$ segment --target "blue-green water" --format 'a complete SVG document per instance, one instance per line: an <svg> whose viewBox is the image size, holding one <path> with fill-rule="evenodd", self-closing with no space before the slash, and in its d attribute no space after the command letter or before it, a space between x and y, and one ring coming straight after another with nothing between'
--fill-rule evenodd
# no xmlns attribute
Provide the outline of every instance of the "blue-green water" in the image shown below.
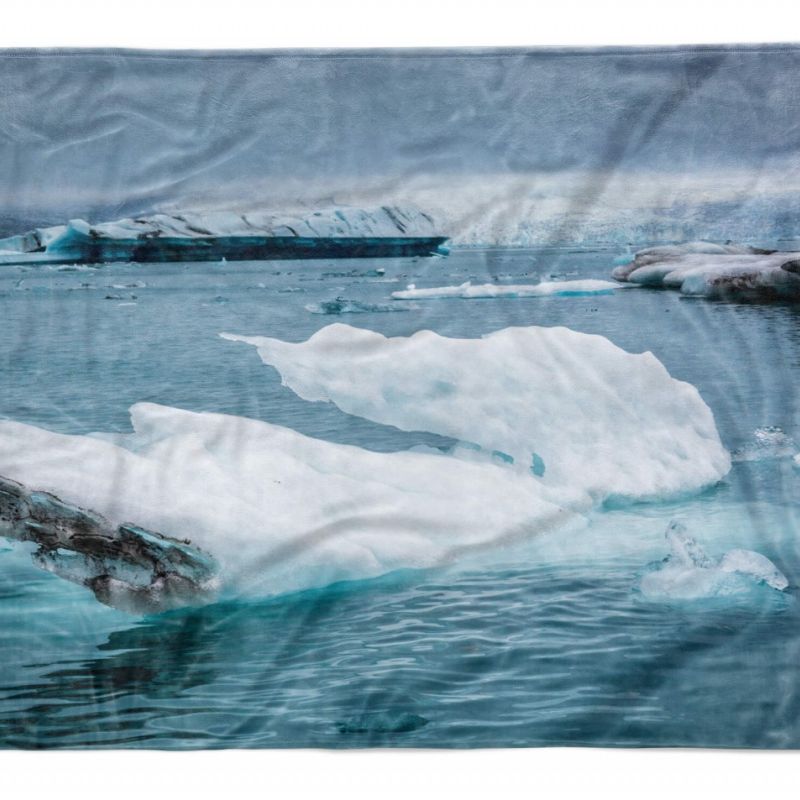
<svg viewBox="0 0 800 800"><path fill-rule="evenodd" d="M521 546L434 572L412 572L262 602L228 603L145 618L131 617L98 604L89 592L37 570L21 547L0 550L0 742L7 747L519 746L545 744L664 745L800 747L800 609L795 595L800 576L800 472L786 455L800 444L800 310L796 307L711 303L644 289L591 297L395 302L404 313L367 312L334 317L305 310L339 297L382 310L396 288L476 282L524 282L548 278L609 277L613 252L455 251L448 259L120 266L91 269L7 269L0 277L0 416L68 433L129 429L127 408L139 401L260 418L321 438L387 451L441 440L429 434L408 434L296 398L250 348L236 347L216 336L223 330L301 341L330 322L342 321L399 336L427 327L446 335L472 337L512 325L560 325L605 336L629 352L652 351L675 377L695 384L713 411L725 446L744 454L723 484L695 498L598 512L584 530L543 535ZM786 593L755 585L745 593L692 600L649 600L636 589L643 569L668 553L663 531L671 518L679 518L712 556L740 546L768 556L791 581ZM758 444L757 429L781 428L783 445Z"/></svg>

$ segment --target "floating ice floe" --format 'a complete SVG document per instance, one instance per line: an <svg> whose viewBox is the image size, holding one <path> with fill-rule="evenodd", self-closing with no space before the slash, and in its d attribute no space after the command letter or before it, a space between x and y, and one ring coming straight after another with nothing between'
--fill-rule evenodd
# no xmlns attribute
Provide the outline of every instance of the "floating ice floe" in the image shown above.
<svg viewBox="0 0 800 800"><path fill-rule="evenodd" d="M614 497L657 498L698 489L718 481L730 469L730 457L720 441L711 411L693 386L674 379L651 353L629 354L602 336L584 334L560 327L507 328L476 339L454 339L423 330L409 337L386 338L382 334L337 323L322 329L305 342L295 344L265 337L222 334L224 338L254 345L263 361L280 372L283 383L305 400L332 402L345 412L408 431L426 431L450 437L503 456L518 470L538 476L570 503L603 501Z"/></svg>
<svg viewBox="0 0 800 800"><path fill-rule="evenodd" d="M774 299L800 300L800 253L767 251L744 245L718 245L702 242L693 242L684 245L650 248L638 252L631 263L616 267L611 274L615 279L640 285L680 290L683 294L719 299L769 300Z"/></svg>
<svg viewBox="0 0 800 800"><path fill-rule="evenodd" d="M620 280L626 280L632 272L642 267L655 263L669 261L689 255L699 254L704 255L754 255L769 254L773 252L748 245L744 245L729 243L721 244L704 241L693 241L674 245L664 245L647 248L637 251L632 258L627 258L613 271L614 277Z"/></svg>
<svg viewBox="0 0 800 800"><path fill-rule="evenodd" d="M682 524L672 521L665 532L670 548L670 554L642 576L639 586L642 595L652 600L688 600L739 594L749 591L756 585L762 585L778 591L784 591L790 584L784 574L767 558L758 552L741 549L734 549L727 552L718 560L708 556L699 544L690 537Z"/></svg>
<svg viewBox="0 0 800 800"><path fill-rule="evenodd" d="M474 285L468 281L459 285L428 288L417 288L412 284L404 290L393 292L391 298L400 300L417 299L439 299L452 298L471 299L539 297L548 296L582 296L602 294L608 294L618 289L628 288L627 284L602 280L586 279L585 280L551 281L528 285L508 285L488 284Z"/></svg>

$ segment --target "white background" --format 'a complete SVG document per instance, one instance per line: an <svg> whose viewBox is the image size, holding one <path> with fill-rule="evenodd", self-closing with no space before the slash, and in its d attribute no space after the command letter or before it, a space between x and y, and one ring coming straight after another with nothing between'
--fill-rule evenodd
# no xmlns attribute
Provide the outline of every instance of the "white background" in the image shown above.
<svg viewBox="0 0 800 800"><path fill-rule="evenodd" d="M320 752L316 751L233 751L173 754L128 752L50 753L0 752L0 798L106 798L110 800L153 798L318 798L477 798L495 800L516 797L639 798L643 800L796 796L800 782L800 753L545 749L541 750ZM800 4L781 0L741 3L736 0L631 0L528 2L505 0L278 0L13 0L0 10L0 47L74 47L219 48L671 44L800 41Z"/></svg>
<svg viewBox="0 0 800 800"><path fill-rule="evenodd" d="M0 46L112 46L162 48L378 47L396 46L673 44L791 41L800 37L800 10L793 0L660 0L551 0L547 2L501 0L230 0L6 0L0 18Z"/></svg>

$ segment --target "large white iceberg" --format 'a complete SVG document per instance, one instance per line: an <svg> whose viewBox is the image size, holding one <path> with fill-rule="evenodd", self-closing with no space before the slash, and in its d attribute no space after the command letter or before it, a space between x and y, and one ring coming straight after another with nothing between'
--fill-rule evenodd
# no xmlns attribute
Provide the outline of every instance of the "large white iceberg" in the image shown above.
<svg viewBox="0 0 800 800"><path fill-rule="evenodd" d="M218 565L217 588L220 594L265 596L323 586L342 580L371 578L402 568L426 568L447 564L466 552L525 537L568 523L575 515L547 499L534 480L500 466L417 452L377 453L356 447L320 441L269 423L233 416L192 412L145 403L131 407L132 435L63 435L18 422L0 421L0 473L30 488L54 493L62 502L103 515L113 526L133 522L141 528L181 540L211 556ZM105 600L126 607L122 581L115 596ZM0 534L9 511L0 501ZM69 517L53 523L69 530ZM80 581L82 573L64 576Z"/></svg>
<svg viewBox="0 0 800 800"><path fill-rule="evenodd" d="M694 242L683 245L651 248L638 252L631 263L615 268L612 273L615 279L641 285L680 290L684 294L711 298L754 299L800 299L800 252L770 252L742 245L715 245L711 243Z"/></svg>
<svg viewBox="0 0 800 800"><path fill-rule="evenodd" d="M673 379L652 353L629 354L601 336L579 333L566 328L525 327L504 329L477 339L452 339L425 330L408 337L389 338L374 332L336 323L319 331L305 342L296 344L264 337L223 334L224 338L254 345L263 361L279 370L283 383L305 400L334 402L342 411L409 431L429 431L472 444L506 459L523 473L538 476L557 502L579 507L614 497L645 499L692 491L717 481L730 469L730 458L719 438L711 411L692 385Z"/></svg>
<svg viewBox="0 0 800 800"><path fill-rule="evenodd" d="M470 552L492 548L581 520L594 504L616 496L644 499L695 490L720 479L731 465L708 408L692 386L673 379L651 354L627 354L605 339L560 328L510 328L477 340L449 339L427 331L397 339L343 325L331 325L300 345L265 338L227 336L257 345L264 360L277 366L287 384L305 399L332 400L345 411L407 430L426 430L454 437L463 444L451 454L412 451L383 453L317 440L266 422L218 414L192 412L144 403L131 407L132 434L63 435L13 421L0 421L0 475L18 483L0 485L0 533L39 544L37 564L90 587L102 601L121 607L155 609L188 601L183 592L165 593L165 588L201 585L201 595L188 603L229 595L268 596L409 569L445 565ZM122 565L110 540L123 533L130 538L132 557ZM25 511L34 494L44 518ZM144 550L145 582L140 577Z"/></svg>

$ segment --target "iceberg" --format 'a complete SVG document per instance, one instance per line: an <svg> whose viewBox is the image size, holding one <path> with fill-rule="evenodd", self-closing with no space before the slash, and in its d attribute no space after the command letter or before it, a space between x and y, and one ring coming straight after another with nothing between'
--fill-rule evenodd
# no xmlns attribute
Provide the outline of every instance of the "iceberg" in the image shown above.
<svg viewBox="0 0 800 800"><path fill-rule="evenodd" d="M47 263L164 262L330 258L423 256L443 253L442 245L448 239L438 233L432 216L412 207L383 206L373 209L340 207L295 214L218 212L157 214L94 224L76 218L65 225L42 228L0 240L0 264Z"/></svg>
<svg viewBox="0 0 800 800"><path fill-rule="evenodd" d="M625 281L634 270L656 263L673 260L688 255L700 254L705 255L761 255L775 252L750 246L731 243L720 244L706 241L693 241L680 244L670 245L663 245L641 249L635 253L633 259L628 260L613 271L614 278Z"/></svg>
<svg viewBox="0 0 800 800"><path fill-rule="evenodd" d="M800 300L800 253L766 251L744 245L718 245L696 242L685 245L652 248L638 252L631 263L614 269L612 275L615 279L640 285L678 290L686 295L718 299L767 300Z"/></svg>
<svg viewBox="0 0 800 800"><path fill-rule="evenodd" d="M310 438L285 428L242 417L188 411L145 403L131 407L132 434L64 435L13 421L0 421L0 473L14 478L2 482L0 494L0 535L35 543L36 564L92 589L100 600L128 611L150 611L227 597L264 597L324 586L340 581L372 578L400 569L420 569L448 565L467 552L494 547L566 525L581 518L548 499L532 479L499 466L416 452L380 453ZM46 519L29 512L33 496L48 508Z"/></svg>
<svg viewBox="0 0 800 800"><path fill-rule="evenodd" d="M130 408L132 433L65 435L13 420L0 423L0 535L29 543L38 566L91 589L102 602L139 613L230 597L266 597L404 570L446 566L471 553L488 551L552 530L581 525L594 505L617 496L644 499L697 490L720 479L731 466L710 412L693 386L674 380L651 354L629 355L604 338L558 328L511 328L477 339L450 339L427 331L393 339L338 323L324 328L305 343L225 335L257 346L265 362L276 365L287 385L306 400L331 400L345 411L407 430L426 430L459 440L451 453L420 449L386 453L319 440L264 421L139 403Z"/></svg>
<svg viewBox="0 0 800 800"><path fill-rule="evenodd" d="M654 499L696 490L719 481L730 469L730 456L721 443L712 413L693 386L674 379L651 353L629 354L602 336L579 333L566 328L525 327L504 329L477 339L448 338L426 330L407 337L388 338L379 333L335 323L318 331L304 343L291 343L271 338L222 333L223 338L256 346L262 361L279 371L283 383L304 400L332 402L344 412L409 431L425 431L447 436L491 453L501 453L512 469L533 477L550 490L553 501L576 509L615 498Z"/></svg>
<svg viewBox="0 0 800 800"><path fill-rule="evenodd" d="M662 561L654 565L642 576L639 586L642 595L651 600L687 600L740 594L752 590L754 586L762 585L778 591L783 591L788 588L789 582L783 573L766 557L758 552L741 549L734 549L727 552L719 560L708 556L700 545L688 535L685 527L677 521L672 521L667 528L665 535L670 547L670 554Z"/></svg>
<svg viewBox="0 0 800 800"><path fill-rule="evenodd" d="M507 298L517 298L551 296L584 296L610 293L621 288L628 288L629 284L601 280L585 279L586 280L552 281L529 285L505 285L491 284L473 285L468 281L460 285L429 288L417 288L412 285L403 290L391 293L392 298L402 300L457 298L466 299Z"/></svg>

